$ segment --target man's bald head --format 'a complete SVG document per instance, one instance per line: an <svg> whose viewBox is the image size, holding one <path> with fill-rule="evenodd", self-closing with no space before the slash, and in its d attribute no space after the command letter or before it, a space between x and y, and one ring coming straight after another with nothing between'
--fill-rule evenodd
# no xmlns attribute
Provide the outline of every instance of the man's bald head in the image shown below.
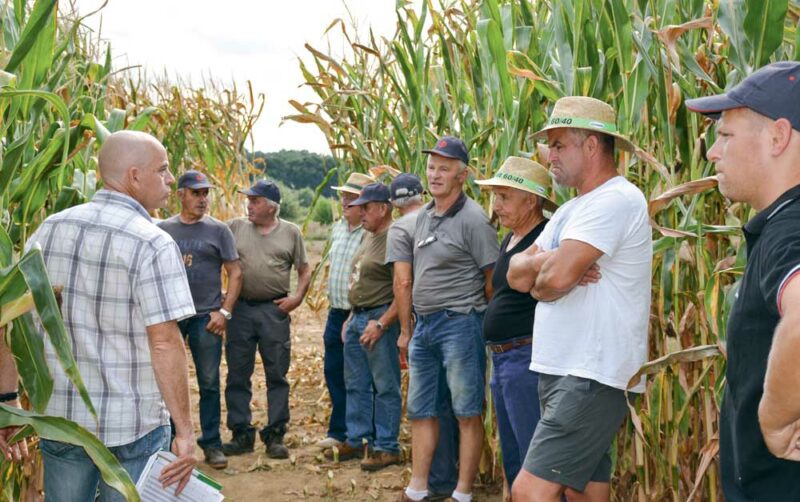
<svg viewBox="0 0 800 502"><path fill-rule="evenodd" d="M152 163L154 158L163 148L160 142L149 134L137 131L118 131L108 137L99 152L99 165L100 177L106 185L113 187L123 182L127 171L133 166L143 167Z"/></svg>
<svg viewBox="0 0 800 502"><path fill-rule="evenodd" d="M129 195L141 203L148 211L152 211L164 205L169 194L169 186L174 180L169 171L166 150L156 138L146 133L135 131L119 131L110 135L100 149L98 161L100 176L106 188Z"/></svg>

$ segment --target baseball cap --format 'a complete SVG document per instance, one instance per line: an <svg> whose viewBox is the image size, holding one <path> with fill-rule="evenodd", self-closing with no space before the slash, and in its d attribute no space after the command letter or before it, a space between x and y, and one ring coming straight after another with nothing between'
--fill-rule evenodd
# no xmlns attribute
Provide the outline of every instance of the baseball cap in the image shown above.
<svg viewBox="0 0 800 502"><path fill-rule="evenodd" d="M264 197L280 205L281 196L279 188L272 180L258 180L253 186L248 189L239 190L240 193L250 196L259 196Z"/></svg>
<svg viewBox="0 0 800 502"><path fill-rule="evenodd" d="M465 164L468 164L469 160L469 156L467 148L465 144L461 139L451 136L444 136L438 140L435 146L430 149L422 150L422 153L433 154L439 155L443 157L457 159L461 161Z"/></svg>
<svg viewBox="0 0 800 502"><path fill-rule="evenodd" d="M408 197L412 197L423 193L424 190L419 177L416 175L408 173L401 173L395 177L390 186L390 196L392 200Z"/></svg>
<svg viewBox="0 0 800 502"><path fill-rule="evenodd" d="M207 176L196 170L188 170L179 177L177 187L178 189L185 188L194 189L211 188L215 187L208 180Z"/></svg>
<svg viewBox="0 0 800 502"><path fill-rule="evenodd" d="M373 202L390 203L390 189L381 183L371 183L363 189L358 199L350 203L349 206L357 206L366 204L369 202Z"/></svg>
<svg viewBox="0 0 800 502"><path fill-rule="evenodd" d="M689 110L700 113L714 119L718 119L723 111L738 108L745 107L774 120L785 118L791 123L794 129L800 131L800 62L782 61L766 65L750 75L729 91L723 94L686 100L686 106Z"/></svg>

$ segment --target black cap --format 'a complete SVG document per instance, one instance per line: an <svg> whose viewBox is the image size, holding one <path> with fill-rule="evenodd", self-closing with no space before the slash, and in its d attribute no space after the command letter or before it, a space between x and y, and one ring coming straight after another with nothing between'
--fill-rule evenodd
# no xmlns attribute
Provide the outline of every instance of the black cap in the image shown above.
<svg viewBox="0 0 800 502"><path fill-rule="evenodd" d="M467 148L465 144L461 139L451 136L444 136L437 141L435 147L426 150L422 150L423 153L439 155L448 158L457 159L468 165L469 160L469 156Z"/></svg>
<svg viewBox="0 0 800 502"><path fill-rule="evenodd" d="M388 187L381 183L371 183L362 189L359 198L349 204L349 206L355 206L364 205L370 202L390 203L390 192Z"/></svg>
<svg viewBox="0 0 800 502"><path fill-rule="evenodd" d="M279 188L272 180L258 180L251 188L238 191L241 193L250 196L259 196L264 197L280 205L281 196Z"/></svg>
<svg viewBox="0 0 800 502"><path fill-rule="evenodd" d="M212 188L215 186L210 183L205 175L196 170L189 170L180 176L178 180L177 188L201 189L206 188Z"/></svg>
<svg viewBox="0 0 800 502"><path fill-rule="evenodd" d="M419 177L417 175L406 173L401 173L392 181L390 189L390 195L392 200L408 197L412 197L423 193L424 190Z"/></svg>
<svg viewBox="0 0 800 502"><path fill-rule="evenodd" d="M738 108L745 107L774 120L782 118L789 120L795 130L800 131L800 62L783 61L766 65L747 77L732 89L724 94L687 100L685 105L689 110L703 114L717 120L723 111Z"/></svg>

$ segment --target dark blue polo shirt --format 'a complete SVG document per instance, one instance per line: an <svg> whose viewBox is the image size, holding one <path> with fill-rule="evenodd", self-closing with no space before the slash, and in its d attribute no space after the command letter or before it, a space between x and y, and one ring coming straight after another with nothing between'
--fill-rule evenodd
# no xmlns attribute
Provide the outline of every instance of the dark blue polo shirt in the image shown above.
<svg viewBox="0 0 800 502"><path fill-rule="evenodd" d="M748 261L727 325L727 384L722 406L720 424L720 454L724 495L728 502L751 501L800 501L800 463L779 459L769 452L763 439L758 420L758 407L762 396L768 357L776 327L780 320L779 296L787 278L800 266L800 184L786 192L744 226L744 235L747 243Z"/></svg>

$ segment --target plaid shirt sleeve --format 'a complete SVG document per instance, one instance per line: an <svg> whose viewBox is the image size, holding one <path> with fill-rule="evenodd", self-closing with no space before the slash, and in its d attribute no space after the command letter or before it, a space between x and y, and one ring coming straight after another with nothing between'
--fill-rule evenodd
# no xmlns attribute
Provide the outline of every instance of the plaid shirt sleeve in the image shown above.
<svg viewBox="0 0 800 502"><path fill-rule="evenodd" d="M145 326L150 326L172 320L180 320L195 315L194 304L178 246L174 241L165 239L164 244L159 247L156 252L142 263L135 283L134 294L137 303L141 309Z"/></svg>

